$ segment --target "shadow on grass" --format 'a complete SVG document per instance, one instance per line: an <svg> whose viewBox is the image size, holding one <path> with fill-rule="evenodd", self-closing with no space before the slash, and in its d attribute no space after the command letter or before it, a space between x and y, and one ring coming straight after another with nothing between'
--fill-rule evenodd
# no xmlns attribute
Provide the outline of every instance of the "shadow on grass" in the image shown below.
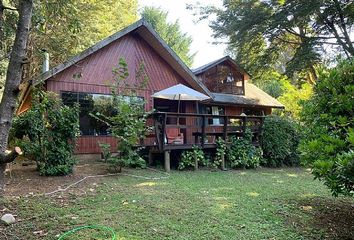
<svg viewBox="0 0 354 240"><path fill-rule="evenodd" d="M283 214L287 223L292 225L301 234L309 239L336 239L345 240L354 239L354 201L351 199L340 199L317 197L313 197L309 198L303 198L299 200L295 200L289 204L297 210L291 212L290 214Z"/></svg>

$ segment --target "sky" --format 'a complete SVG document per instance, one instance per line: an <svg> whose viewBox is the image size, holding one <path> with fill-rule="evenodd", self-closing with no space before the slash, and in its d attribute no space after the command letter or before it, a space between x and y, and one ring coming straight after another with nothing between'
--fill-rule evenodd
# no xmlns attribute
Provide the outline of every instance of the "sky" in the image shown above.
<svg viewBox="0 0 354 240"><path fill-rule="evenodd" d="M199 0L138 0L139 4L139 8L146 6L153 6L158 7L169 12L168 17L168 21L175 22L178 18L181 28L182 32L185 32L193 38L193 42L191 46L192 53L196 53L194 60L193 68L195 68L215 60L224 56L224 52L226 47L224 44L220 44L216 45L211 43L216 40L211 36L213 32L211 28L208 25L208 20L204 20L195 24L197 17L193 15L193 11L186 9L186 4L196 4ZM211 5L221 6L222 0L203 0L199 1L204 5Z"/></svg>

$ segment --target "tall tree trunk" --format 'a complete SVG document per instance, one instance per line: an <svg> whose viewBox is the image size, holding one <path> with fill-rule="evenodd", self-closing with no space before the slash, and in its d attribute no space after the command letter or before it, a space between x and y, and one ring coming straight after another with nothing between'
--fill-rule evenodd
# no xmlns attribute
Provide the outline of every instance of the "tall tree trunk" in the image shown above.
<svg viewBox="0 0 354 240"><path fill-rule="evenodd" d="M19 90L19 86L21 82L22 70L22 65L26 58L26 47L32 15L33 7L33 0L21 0L19 8L19 18L17 26L16 35L10 58L6 76L3 97L0 104L0 185L0 198L3 193L4 174L3 170L8 162L12 162L16 157L20 151L16 150L6 155L5 153L8 143L9 132L12 124L12 120L16 107Z"/></svg>

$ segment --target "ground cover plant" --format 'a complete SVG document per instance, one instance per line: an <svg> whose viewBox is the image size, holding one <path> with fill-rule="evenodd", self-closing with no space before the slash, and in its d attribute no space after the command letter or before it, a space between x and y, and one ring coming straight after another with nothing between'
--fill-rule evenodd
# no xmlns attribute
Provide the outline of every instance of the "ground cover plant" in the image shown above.
<svg viewBox="0 0 354 240"><path fill-rule="evenodd" d="M353 198L333 198L328 189L312 177L311 172L300 168L267 169L259 168L255 170L229 171L173 171L169 178L152 180L119 175L100 179L91 179L62 194L52 195L48 197L24 197L28 192L30 182L25 182L20 186L15 182L7 188L13 197L8 196L5 206L17 216L18 222L10 226L1 226L0 230L11 239L41 239L58 239L59 234L81 225L100 225L111 227L116 232L118 239L352 239L354 231ZM125 173L149 177L160 177L166 175L147 170L126 170ZM88 239L93 236L100 237L106 236L91 229L80 233L79 237L69 239ZM93 170L105 169L104 163L86 167L92 176ZM12 188L22 188L22 197L18 198ZM54 190L58 187L50 184L51 188L39 190L42 192ZM53 181L53 179L41 177L40 182ZM26 178L29 178L30 171L26 171ZM32 181L36 181L36 177L31 175ZM82 170L86 166L76 166Z"/></svg>
<svg viewBox="0 0 354 240"><path fill-rule="evenodd" d="M252 143L252 133L250 129L246 129L244 136L241 138L237 138L233 137L231 140L231 143L226 153L228 162L231 168L257 168L260 164L262 156L262 152L261 148L255 147Z"/></svg>
<svg viewBox="0 0 354 240"><path fill-rule="evenodd" d="M180 170L192 168L195 168L197 163L198 166L199 165L206 165L206 162L207 160L202 149L196 146L193 146L192 150L182 152L181 157L178 168Z"/></svg>

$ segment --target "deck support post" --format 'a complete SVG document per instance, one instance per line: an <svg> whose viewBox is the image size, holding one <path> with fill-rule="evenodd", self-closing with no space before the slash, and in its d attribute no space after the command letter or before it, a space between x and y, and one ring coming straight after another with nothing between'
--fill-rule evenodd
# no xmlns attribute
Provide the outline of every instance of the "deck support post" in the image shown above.
<svg viewBox="0 0 354 240"><path fill-rule="evenodd" d="M202 130L201 143L201 147L204 148L205 141L206 135L205 128L206 122L206 118L204 114L202 117Z"/></svg>
<svg viewBox="0 0 354 240"><path fill-rule="evenodd" d="M226 170L225 165L225 153L222 153L221 156L221 170L225 171Z"/></svg>
<svg viewBox="0 0 354 240"><path fill-rule="evenodd" d="M164 151L164 164L165 170L166 172L170 172L170 151Z"/></svg>
<svg viewBox="0 0 354 240"><path fill-rule="evenodd" d="M149 166L152 166L153 162L153 154L151 150L149 150L148 158L148 162Z"/></svg>
<svg viewBox="0 0 354 240"><path fill-rule="evenodd" d="M195 161L194 166L194 170L198 170L198 159L196 154L194 154L194 163Z"/></svg>

